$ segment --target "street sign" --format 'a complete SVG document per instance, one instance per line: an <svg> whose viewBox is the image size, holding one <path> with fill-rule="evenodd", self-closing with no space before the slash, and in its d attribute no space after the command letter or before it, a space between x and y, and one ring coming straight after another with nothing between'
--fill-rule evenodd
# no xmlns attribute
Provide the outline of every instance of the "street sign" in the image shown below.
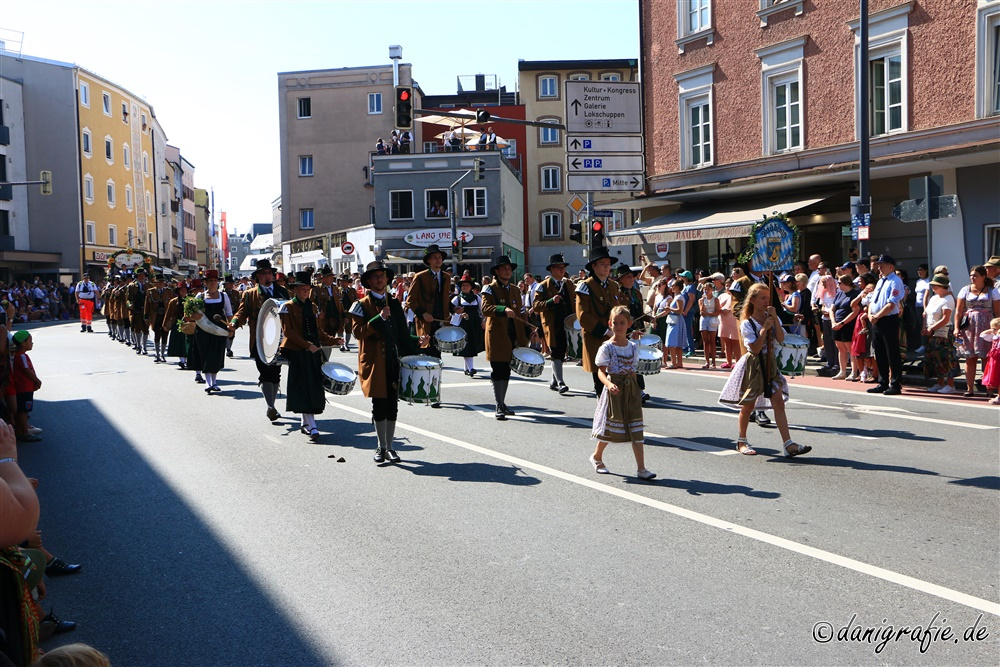
<svg viewBox="0 0 1000 667"><path fill-rule="evenodd" d="M577 195L574 194L572 198L567 202L567 206L570 210L579 215L586 207L586 202L581 198Z"/></svg>
<svg viewBox="0 0 1000 667"><path fill-rule="evenodd" d="M614 217L615 212L610 210L594 210L592 213L592 217Z"/></svg>
<svg viewBox="0 0 1000 667"><path fill-rule="evenodd" d="M870 227L866 226L862 226L857 229L857 240L869 240Z"/></svg>
<svg viewBox="0 0 1000 667"><path fill-rule="evenodd" d="M641 192L644 188L644 180L639 176L632 174L583 175L577 174L567 174L567 189L571 192Z"/></svg>
<svg viewBox="0 0 1000 667"><path fill-rule="evenodd" d="M644 165L642 154L632 155L595 155L591 156L567 155L567 173L601 173L605 172L618 173L628 173L643 174Z"/></svg>
<svg viewBox="0 0 1000 667"><path fill-rule="evenodd" d="M576 136L568 135L566 139L567 153L641 153L643 149L641 136L617 135L610 135Z"/></svg>
<svg viewBox="0 0 1000 667"><path fill-rule="evenodd" d="M354 244L349 241L345 241L341 247L342 253L345 255L352 255L355 249Z"/></svg>
<svg viewBox="0 0 1000 667"><path fill-rule="evenodd" d="M572 80L565 82L566 118L566 133L623 134L634 134L639 136L642 132L640 98L640 83L634 82L585 81Z"/></svg>
<svg viewBox="0 0 1000 667"><path fill-rule="evenodd" d="M927 204L928 199L910 199L902 202L892 210L892 216L905 223L925 221L928 217ZM929 198L931 208L930 213L930 219L952 218L957 216L958 210L958 195L945 195L938 197Z"/></svg>

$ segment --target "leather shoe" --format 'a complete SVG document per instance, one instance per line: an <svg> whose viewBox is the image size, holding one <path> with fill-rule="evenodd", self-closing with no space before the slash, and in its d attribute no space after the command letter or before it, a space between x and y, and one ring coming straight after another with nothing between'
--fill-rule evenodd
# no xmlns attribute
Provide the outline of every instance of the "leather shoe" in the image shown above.
<svg viewBox="0 0 1000 667"><path fill-rule="evenodd" d="M387 448L385 455L388 460L393 463L397 463L401 461L401 459L397 453L391 448Z"/></svg>
<svg viewBox="0 0 1000 667"><path fill-rule="evenodd" d="M763 426L770 425L771 421L763 411L759 411L755 413L754 418L757 424Z"/></svg>
<svg viewBox="0 0 1000 667"><path fill-rule="evenodd" d="M82 568L82 564L69 564L59 558L54 558L46 564L45 574L52 576L58 576L78 573Z"/></svg>
<svg viewBox="0 0 1000 667"><path fill-rule="evenodd" d="M380 448L376 448L374 455L374 462L379 464L385 462L385 454Z"/></svg>
<svg viewBox="0 0 1000 667"><path fill-rule="evenodd" d="M74 630L76 627L76 622L61 620L54 615L54 611L51 611L41 620L39 630L40 639L46 638L54 634L60 634Z"/></svg>
<svg viewBox="0 0 1000 667"><path fill-rule="evenodd" d="M899 385L892 384L882 393L885 395L898 395L902 393Z"/></svg>
<svg viewBox="0 0 1000 667"><path fill-rule="evenodd" d="M877 393L885 393L889 389L889 385L877 384L877 385L866 390L866 393L874 394Z"/></svg>
<svg viewBox="0 0 1000 667"><path fill-rule="evenodd" d="M272 422L277 420L282 416L278 412L275 407L268 407L266 414L267 418Z"/></svg>

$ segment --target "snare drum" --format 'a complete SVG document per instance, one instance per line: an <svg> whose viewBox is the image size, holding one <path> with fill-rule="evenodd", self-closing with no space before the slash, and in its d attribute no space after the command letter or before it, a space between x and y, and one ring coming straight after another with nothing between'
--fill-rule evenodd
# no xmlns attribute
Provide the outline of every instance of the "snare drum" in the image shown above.
<svg viewBox="0 0 1000 667"><path fill-rule="evenodd" d="M804 337L786 333L782 343L776 343L775 352L775 357L778 368L784 376L800 376L804 375L805 366L809 341Z"/></svg>
<svg viewBox="0 0 1000 667"><path fill-rule="evenodd" d="M661 369L663 358L662 350L646 345L639 345L637 355L636 372L641 375L652 375L659 374Z"/></svg>
<svg viewBox="0 0 1000 667"><path fill-rule="evenodd" d="M580 324L576 315L570 315L564 319L564 326L567 339L567 350L566 354L567 358L579 359L583 359L583 346L582 329Z"/></svg>
<svg viewBox="0 0 1000 667"><path fill-rule="evenodd" d="M652 347L659 350L662 349L662 340L657 334L642 334L637 342L641 346L645 346Z"/></svg>
<svg viewBox="0 0 1000 667"><path fill-rule="evenodd" d="M280 318L280 313L285 312L290 301L272 298L265 301L258 314L256 329L256 339L257 353L262 362L269 365L287 364L286 360L279 355L279 348L283 340L283 335Z"/></svg>
<svg viewBox="0 0 1000 667"><path fill-rule="evenodd" d="M544 367L544 357L540 353L533 349L525 347L518 347L513 350L513 354L511 362L511 370L515 373L522 376L531 378L538 377L542 374Z"/></svg>
<svg viewBox="0 0 1000 667"><path fill-rule="evenodd" d="M400 358L400 374L399 397L411 404L415 403L428 405L440 402L441 398L440 394L442 367L442 363L439 359L424 355L411 355Z"/></svg>
<svg viewBox="0 0 1000 667"><path fill-rule="evenodd" d="M442 352L451 352L456 354L460 352L465 348L467 335L465 330L455 326L444 326L433 333L433 342L435 347Z"/></svg>
<svg viewBox="0 0 1000 667"><path fill-rule="evenodd" d="M357 373L349 367L343 364L335 362L323 363L321 368L323 387L326 392L336 395L345 395L349 394L354 390L357 378Z"/></svg>

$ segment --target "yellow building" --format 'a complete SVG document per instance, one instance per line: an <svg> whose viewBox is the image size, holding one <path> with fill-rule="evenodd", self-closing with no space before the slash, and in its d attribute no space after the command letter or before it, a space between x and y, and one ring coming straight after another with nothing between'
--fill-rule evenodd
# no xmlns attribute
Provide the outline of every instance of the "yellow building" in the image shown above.
<svg viewBox="0 0 1000 667"><path fill-rule="evenodd" d="M76 68L81 158L81 184L84 206L85 243L84 260L87 265L106 265L108 256L119 250L128 248L156 254L158 244L154 197L152 110L148 104L126 90L82 68Z"/></svg>

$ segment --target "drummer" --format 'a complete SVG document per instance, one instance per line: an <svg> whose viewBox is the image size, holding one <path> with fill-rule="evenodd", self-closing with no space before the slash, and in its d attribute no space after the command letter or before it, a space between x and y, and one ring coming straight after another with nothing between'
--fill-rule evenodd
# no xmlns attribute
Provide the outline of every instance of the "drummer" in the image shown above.
<svg viewBox="0 0 1000 667"><path fill-rule="evenodd" d="M540 315L545 339L549 349L552 366L552 380L549 386L551 390L564 394L570 390L563 377L563 366L566 356L568 343L565 322L566 318L575 313L575 293L573 284L566 276L568 265L562 253L557 253L550 256L546 269L551 275L539 283L534 298L532 310Z"/></svg>
<svg viewBox="0 0 1000 667"><path fill-rule="evenodd" d="M153 333L154 341L155 363L166 362L167 342L167 331L162 327L169 295L165 290L165 279L163 273L156 273L154 281L154 288L147 291L146 300L144 306L144 316Z"/></svg>
<svg viewBox="0 0 1000 667"><path fill-rule="evenodd" d="M485 346L487 359L492 367L491 380L496 401L496 420L505 420L507 415L514 415L505 402L511 371L511 363L514 347L525 347L528 343L528 337L525 331L523 302L517 286L510 283L514 271L518 267L506 256L499 256L489 270L494 278L482 291L482 312L487 321Z"/></svg>
<svg viewBox="0 0 1000 667"><path fill-rule="evenodd" d="M459 288L459 293L451 300L452 312L461 318L458 325L466 334L466 345L458 354L464 358L465 366L465 376L474 377L477 371L474 367L474 358L484 350L484 333L485 323L481 314L482 298L474 291L475 281L467 270L457 281Z"/></svg>
<svg viewBox="0 0 1000 667"><path fill-rule="evenodd" d="M606 246L601 246L593 251L589 262L584 266L590 275L576 285L576 313L582 330L584 370L592 373L596 397L600 399L604 386L599 377L596 357L598 349L611 334L608 325L611 309L622 301L618 283L611 278L611 266L619 261L611 256Z"/></svg>
<svg viewBox="0 0 1000 667"><path fill-rule="evenodd" d="M133 346L137 355L149 355L146 346L148 335L148 324L144 315L146 293L148 288L147 283L147 271L143 268L138 268L135 273L135 279L128 289L128 297L129 319L131 326Z"/></svg>
<svg viewBox="0 0 1000 667"><path fill-rule="evenodd" d="M350 343L352 332L352 328L350 319L347 315L354 302L358 300L359 296L353 285L353 279L349 273L344 273L339 278L339 283L341 291L341 298L343 318L343 330L344 342L340 349L341 352L349 352L351 347Z"/></svg>
<svg viewBox="0 0 1000 667"><path fill-rule="evenodd" d="M420 339L414 339L409 333L403 308L399 300L387 295L386 288L395 273L379 260L368 264L360 279L362 285L369 291L364 297L354 302L350 310L352 328L359 345L358 370L364 395L372 399L372 418L378 442L374 457L375 463L382 463L387 459L391 462L399 462L400 458L392 446L396 426L398 407L398 391L401 368L400 361L402 357L421 353L419 345L427 343L430 337L425 335Z"/></svg>
<svg viewBox="0 0 1000 667"><path fill-rule="evenodd" d="M628 309L632 322L628 330L630 336L636 332L640 334L645 333L648 320L644 318L645 314L645 306L641 292L637 284L637 272L623 263L613 274L619 284L622 302ZM641 392L641 400L644 404L651 397L645 390L644 376L638 373L636 380Z"/></svg>
<svg viewBox="0 0 1000 667"><path fill-rule="evenodd" d="M280 313L283 338L279 349L288 362L288 376L285 408L289 411L301 414L301 432L309 436L310 440L316 441L320 435L314 415L323 413L326 400L323 385L321 345L330 346L342 344L342 338L327 335L323 315L315 303L310 300L312 288L310 282L311 277L308 271L295 272L291 285L295 296Z"/></svg>
<svg viewBox="0 0 1000 667"><path fill-rule="evenodd" d="M312 288L312 299L324 316L325 330L328 335L335 337L341 335L344 327L344 313L342 295L334 273L329 266L324 266L317 273L320 279L320 284Z"/></svg>
<svg viewBox="0 0 1000 667"><path fill-rule="evenodd" d="M287 300L290 298L286 288L273 284L274 272L269 259L259 259L252 276L257 283L255 287L244 291L237 311L230 322L233 327L238 328L248 322L250 330L249 341L249 352L256 365L258 372L258 383L267 405L266 417L272 422L282 418L275 406L281 378L281 366L277 364L269 365L262 360L257 349L256 333L258 317L262 306L269 299Z"/></svg>
<svg viewBox="0 0 1000 667"><path fill-rule="evenodd" d="M167 332L168 340L165 356L177 357L179 361L180 370L186 370L187 351L186 336L177 327L177 322L183 317L183 306L188 294L188 284L182 281L173 290L174 296L167 303L162 324L162 328Z"/></svg>
<svg viewBox="0 0 1000 667"><path fill-rule="evenodd" d="M439 328L449 312L449 303L452 292L452 274L442 268L443 263L447 258L445 252L435 243L424 249L423 262L428 268L414 275L404 307L413 311L415 315L415 329L418 337L428 336L428 342L424 345L421 353L441 359L441 353L429 340ZM440 402L435 402L431 407L440 408ZM459 308L454 311L459 314L463 311Z"/></svg>
<svg viewBox="0 0 1000 667"><path fill-rule="evenodd" d="M242 297L241 293L236 287L236 282L233 274L225 274L223 281L223 289L229 298L231 304L234 309L238 308ZM226 342L226 355L229 359L233 357L232 346L235 336L235 330L231 330Z"/></svg>
<svg viewBox="0 0 1000 667"><path fill-rule="evenodd" d="M209 332L199 326L195 333L195 339L202 361L202 368L206 385L205 392L208 394L222 392L217 383L217 374L224 366L227 335L223 337ZM202 298L205 304L204 313L194 315L195 320L206 318L210 324L227 328L225 323L233 318L232 306L226 293L220 290L220 276L218 270L210 269L205 272L204 280L206 289L195 298Z"/></svg>

